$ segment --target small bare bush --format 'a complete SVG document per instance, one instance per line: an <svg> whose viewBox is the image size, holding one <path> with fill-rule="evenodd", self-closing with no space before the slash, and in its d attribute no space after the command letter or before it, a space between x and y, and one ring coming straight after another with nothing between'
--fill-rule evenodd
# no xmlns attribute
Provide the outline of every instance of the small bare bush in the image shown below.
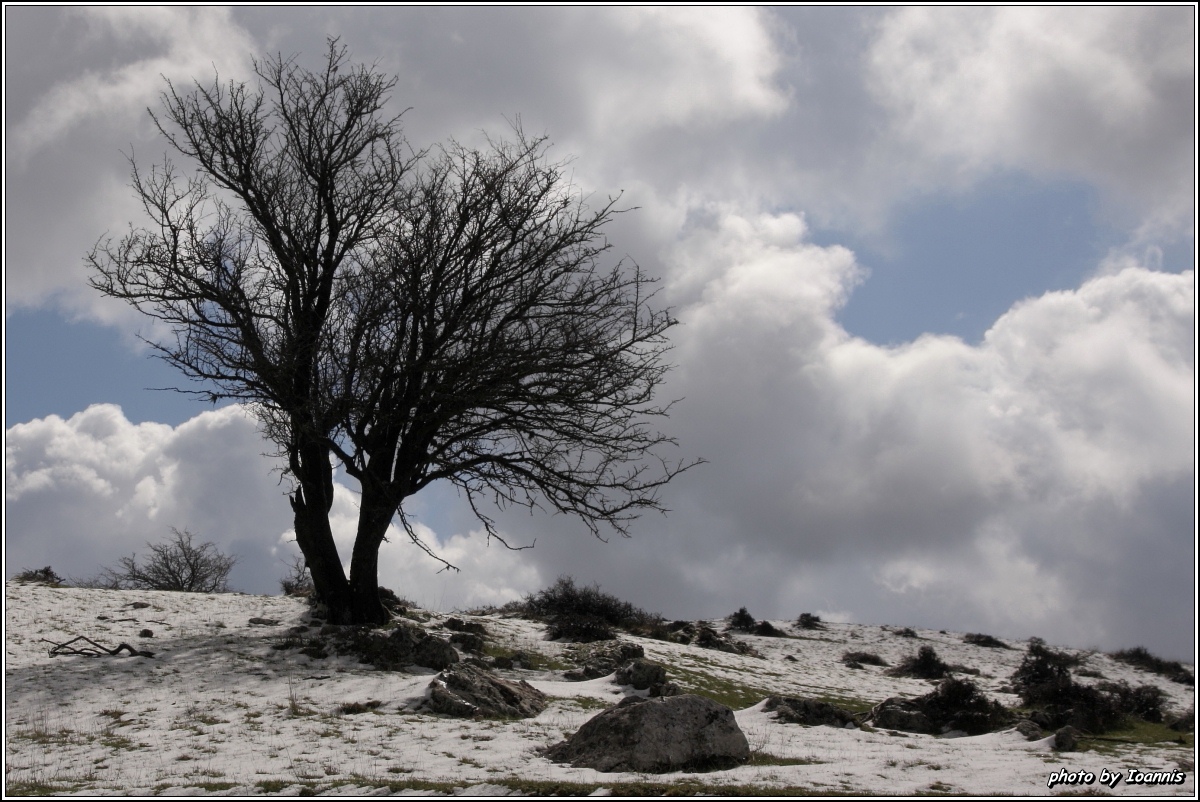
<svg viewBox="0 0 1200 802"><path fill-rule="evenodd" d="M307 598L312 596L314 588L313 583L303 556L297 556L290 562L288 573L280 581L281 592L286 596Z"/></svg>
<svg viewBox="0 0 1200 802"><path fill-rule="evenodd" d="M212 542L194 544L194 534L186 530L181 531L172 527L172 537L165 542L157 544L147 543L151 555L141 563L136 554L120 559L116 567L105 567L97 577L82 583L86 586L131 590L158 590L207 593L228 592L228 576L237 560L234 556L222 554Z"/></svg>

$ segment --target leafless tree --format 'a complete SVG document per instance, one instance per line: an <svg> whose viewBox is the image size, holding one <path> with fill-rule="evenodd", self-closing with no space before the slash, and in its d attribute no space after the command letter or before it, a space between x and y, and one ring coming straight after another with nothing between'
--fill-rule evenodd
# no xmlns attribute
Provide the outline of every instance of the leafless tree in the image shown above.
<svg viewBox="0 0 1200 802"><path fill-rule="evenodd" d="M166 542L157 544L147 543L151 555L140 564L136 554L120 559L117 566L104 568L98 576L79 584L89 587L103 587L113 589L157 590L206 593L228 592L228 575L238 560L233 556L221 554L214 543L208 542L198 545L193 542L194 535L190 531L172 528L172 537Z"/></svg>
<svg viewBox="0 0 1200 802"><path fill-rule="evenodd" d="M546 159L546 141L522 134L475 149L451 142L431 155L413 153L403 140L398 118L382 115L393 82L364 67L349 68L345 49L330 41L324 74L312 74L280 56L256 65L265 88L215 84L183 96L169 86L158 126L176 150L196 164L197 173L184 179L169 163L144 175L134 164L134 188L154 225L98 244L89 257L95 287L170 325L175 339L152 343L160 356L206 388L196 391L209 398L253 402L268 436L288 459L296 535L319 596L336 622L377 622L387 617L378 598L377 555L394 518L422 548L404 513L403 501L439 479L459 486L491 536L500 537L481 502L549 507L581 518L597 536L604 525L626 535L629 522L644 510L661 510L657 490L692 463L666 462L658 452L673 441L648 425L670 409L653 401L664 374L670 314L651 308L653 284L633 264L602 264L610 249L602 230L619 213L613 198L591 209L559 165ZM328 521L333 489L331 457L361 484L361 511L348 580L339 559Z"/></svg>

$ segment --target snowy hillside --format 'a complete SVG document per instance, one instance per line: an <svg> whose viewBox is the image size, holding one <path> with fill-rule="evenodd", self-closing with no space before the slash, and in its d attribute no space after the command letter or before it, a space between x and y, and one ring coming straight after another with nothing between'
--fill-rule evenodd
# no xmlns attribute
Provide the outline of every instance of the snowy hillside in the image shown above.
<svg viewBox="0 0 1200 802"><path fill-rule="evenodd" d="M1164 740L1166 728L1146 727L1083 742L1078 752L1052 752L1049 738L1030 741L1013 729L972 737L939 737L872 728L807 727L783 722L762 709L766 696L818 697L859 713L892 696L918 697L932 690L928 681L887 676L882 666L847 667L841 659L848 650L872 653L893 666L928 644L947 663L979 671L968 678L1005 706L1019 705L1009 680L1026 652L1023 642L996 649L965 643L959 634L917 630L913 638L892 627L826 623L823 629L801 629L791 622L771 622L788 637L735 636L754 647L761 658L630 636L684 691L705 694L733 707L753 753L748 765L707 773L610 774L553 763L540 754L628 693L607 677L578 682L565 681L570 644L546 640L545 625L516 617L455 615L485 625L493 654L522 654L531 668L498 669L499 675L525 680L552 698L549 707L534 718L502 721L450 718L416 710L436 670L380 671L349 656L306 654L296 647L306 636L291 629L312 623L305 602L292 598L64 588L8 583L5 590L5 788L11 793L91 792L124 794L369 793L653 793L659 786L707 793L996 794L1038 795L1086 791L1088 786L1046 786L1054 770L1127 773L1148 770L1184 773L1183 784L1150 786L1119 782L1111 790L1093 782L1091 792L1195 796L1194 739ZM1066 650L1083 657L1088 676L1162 687L1167 709L1178 713L1194 707L1194 689L1098 655ZM48 656L48 649L82 635L112 649L123 642L152 656ZM449 615L429 613L421 625L436 635Z"/></svg>

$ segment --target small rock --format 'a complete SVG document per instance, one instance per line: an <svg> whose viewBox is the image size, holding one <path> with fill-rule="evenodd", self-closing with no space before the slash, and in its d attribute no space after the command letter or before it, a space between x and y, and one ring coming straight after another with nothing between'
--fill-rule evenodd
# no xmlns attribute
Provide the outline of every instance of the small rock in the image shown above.
<svg viewBox="0 0 1200 802"><path fill-rule="evenodd" d="M877 705L871 710L870 719L873 726L883 729L893 729L928 734L936 734L938 730L925 714L910 700L897 697L892 697Z"/></svg>
<svg viewBox="0 0 1200 802"><path fill-rule="evenodd" d="M452 617L446 620L444 623L445 628L458 632L470 633L481 636L486 636L487 632L485 626L478 622L466 622L460 619Z"/></svg>
<svg viewBox="0 0 1200 802"><path fill-rule="evenodd" d="M630 685L636 690L646 690L656 685L660 686L666 682L666 670L664 666L656 662L642 658L635 658L617 670L614 678L617 685Z"/></svg>
<svg viewBox="0 0 1200 802"><path fill-rule="evenodd" d="M1055 733L1052 744L1053 749L1057 751L1074 751L1078 745L1079 731L1069 725L1060 729Z"/></svg>
<svg viewBox="0 0 1200 802"><path fill-rule="evenodd" d="M1023 719L1018 721L1015 727L1016 731L1018 732L1028 740L1039 740L1042 736L1042 730L1036 723L1029 719Z"/></svg>
<svg viewBox="0 0 1200 802"><path fill-rule="evenodd" d="M568 648L567 654L582 667L578 670L566 672L563 677L570 681L582 681L606 676L616 671L620 666L633 659L644 657L644 649L636 643L616 640L573 646Z"/></svg>
<svg viewBox="0 0 1200 802"><path fill-rule="evenodd" d="M463 631L455 631L450 637L450 642L457 645L461 648L466 651L477 653L482 653L485 647L485 643L482 637L474 633Z"/></svg>
<svg viewBox="0 0 1200 802"><path fill-rule="evenodd" d="M432 711L458 717L473 718L529 718L537 715L545 709L548 703L547 696L523 681L513 682L502 679L475 665L459 663L442 671L430 684L427 705Z"/></svg>
<svg viewBox="0 0 1200 802"><path fill-rule="evenodd" d="M138 634L139 637L144 638L153 638L155 633L150 629L146 628L141 630Z"/></svg>
<svg viewBox="0 0 1200 802"><path fill-rule="evenodd" d="M776 718L784 722L810 726L822 725L843 728L847 726L857 726L857 722L853 713L818 699L770 696L764 706L764 711L776 713Z"/></svg>
<svg viewBox="0 0 1200 802"><path fill-rule="evenodd" d="M249 625L270 626L275 626L280 623L278 620L259 617L254 617L249 619Z"/></svg>

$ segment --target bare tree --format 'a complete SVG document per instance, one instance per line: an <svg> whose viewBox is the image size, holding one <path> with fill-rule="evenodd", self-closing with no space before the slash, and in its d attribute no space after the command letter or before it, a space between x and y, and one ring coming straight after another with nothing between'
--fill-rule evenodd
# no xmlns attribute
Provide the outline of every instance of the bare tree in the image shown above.
<svg viewBox="0 0 1200 802"><path fill-rule="evenodd" d="M257 65L267 89L253 92L241 84L165 94L163 134L199 171L184 181L169 164L144 177L134 165L134 187L156 227L97 245L90 256L94 286L171 325L175 341L153 343L160 355L190 378L211 384L204 396L254 402L267 435L288 458L297 539L319 596L336 622L378 622L387 617L378 597L377 555L394 518L423 549L404 514L403 501L433 482L446 479L460 488L491 536L500 537L481 502L549 507L579 517L599 536L602 524L626 535L629 522L644 510L661 510L656 491L691 464L665 462L657 452L672 441L648 425L670 407L654 403L673 318L651 308L652 284L635 265L600 263L610 248L601 231L619 213L612 199L591 210L558 164L547 161L544 138L527 139L517 125L514 139L474 150L452 142L422 162L403 144L398 119L382 117L385 96L394 84L366 68L348 69L344 50L331 40L324 74L313 74L280 57ZM331 456L361 485L361 509L349 580L342 569L327 520L333 493Z"/></svg>
<svg viewBox="0 0 1200 802"><path fill-rule="evenodd" d="M107 567L96 577L80 584L83 586L116 589L156 590L207 593L228 592L228 576L238 559L233 556L221 554L213 543L207 542L198 545L193 542L194 535L190 531L172 528L172 537L166 542L157 544L149 543L150 557L140 564L136 554L120 559L116 567Z"/></svg>

